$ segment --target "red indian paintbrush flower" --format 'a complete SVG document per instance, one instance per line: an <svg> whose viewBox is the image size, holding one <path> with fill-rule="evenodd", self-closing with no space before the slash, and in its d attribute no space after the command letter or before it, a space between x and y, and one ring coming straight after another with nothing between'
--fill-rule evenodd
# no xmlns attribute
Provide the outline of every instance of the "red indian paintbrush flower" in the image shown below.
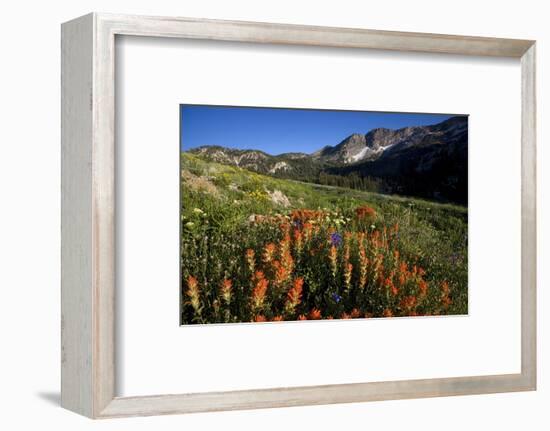
<svg viewBox="0 0 550 431"><path fill-rule="evenodd" d="M389 289L393 296L397 296L399 292L398 288L394 285L393 280L391 276L385 278L384 284L387 289Z"/></svg>
<svg viewBox="0 0 550 431"><path fill-rule="evenodd" d="M247 249L245 255L249 270L251 274L254 274L255 270L255 254L254 250L250 249Z"/></svg>
<svg viewBox="0 0 550 431"><path fill-rule="evenodd" d="M304 281L302 277L299 277L294 280L293 286L290 290L287 295L289 301L293 303L294 305L298 305L301 299L302 290Z"/></svg>
<svg viewBox="0 0 550 431"><path fill-rule="evenodd" d="M449 296L450 292L450 288L448 282L444 281L441 286L441 290L442 294L441 301L445 308L448 308L452 303L452 301Z"/></svg>
<svg viewBox="0 0 550 431"><path fill-rule="evenodd" d="M193 276L189 275L187 281L188 289L186 292L189 298L189 302L195 311L196 312L200 312L200 291L197 279Z"/></svg>
<svg viewBox="0 0 550 431"><path fill-rule="evenodd" d="M367 279L367 273L369 260L368 260L365 249L363 243L361 236L359 242L359 287L362 291L366 285Z"/></svg>
<svg viewBox="0 0 550 431"><path fill-rule="evenodd" d="M312 320L317 320L321 319L321 312L319 309L315 308L311 310L309 314L309 319Z"/></svg>
<svg viewBox="0 0 550 431"><path fill-rule="evenodd" d="M263 277L263 273L259 271L262 275L262 277L258 279L252 293L252 305L254 309L261 309L263 306L268 286L268 281Z"/></svg>
<svg viewBox="0 0 550 431"><path fill-rule="evenodd" d="M361 317L361 312L356 308L355 308L351 311L350 316L352 318L357 318Z"/></svg>
<svg viewBox="0 0 550 431"><path fill-rule="evenodd" d="M348 291L351 289L351 282L353 266L350 262L345 265L344 272L344 280L345 286Z"/></svg>
<svg viewBox="0 0 550 431"><path fill-rule="evenodd" d="M294 235L293 233L294 239L294 248L298 256L299 255L300 255L302 251L303 245L303 236L302 232L298 229L294 229Z"/></svg>
<svg viewBox="0 0 550 431"><path fill-rule="evenodd" d="M356 208L356 215L358 220L372 220L376 218L376 211L372 208L368 206L365 206L367 205Z"/></svg>
<svg viewBox="0 0 550 431"><path fill-rule="evenodd" d="M287 249L282 255L281 258L281 264L286 270L289 276L291 275L294 269L294 260L290 252L291 251Z"/></svg>
<svg viewBox="0 0 550 431"><path fill-rule="evenodd" d="M330 247L329 254L329 258L331 267L331 271L334 278L336 278L337 268L337 249L334 245Z"/></svg>
<svg viewBox="0 0 550 431"><path fill-rule="evenodd" d="M291 227L287 220L284 221L284 222L279 225L279 227L283 235L284 238L289 237Z"/></svg>
<svg viewBox="0 0 550 431"><path fill-rule="evenodd" d="M302 209L297 209L292 211L290 216L293 221L298 222L304 223L313 220L317 220L321 218L325 215L325 212L320 210Z"/></svg>
<svg viewBox="0 0 550 431"><path fill-rule="evenodd" d="M416 306L417 302L417 298L414 296L406 296L400 301L399 305L402 310L410 311Z"/></svg>
<svg viewBox="0 0 550 431"><path fill-rule="evenodd" d="M263 263L267 264L271 263L276 250L276 245L273 243L268 243L264 248L263 259Z"/></svg>
<svg viewBox="0 0 550 431"><path fill-rule="evenodd" d="M403 287L407 280L409 276L408 266L406 262L402 261L401 260L399 267L398 273L398 277L399 287Z"/></svg>
<svg viewBox="0 0 550 431"><path fill-rule="evenodd" d="M275 260L273 262L273 267L275 271L275 285L280 287L290 280L294 267L294 261L290 253L290 251L286 250L283 255L281 261Z"/></svg>
<svg viewBox="0 0 550 431"><path fill-rule="evenodd" d="M418 284L418 286L420 293L421 296L426 296L428 289L428 284L425 280L421 279L419 279Z"/></svg>
<svg viewBox="0 0 550 431"><path fill-rule="evenodd" d="M307 222L303 224L303 233L305 242L309 242L312 236L313 226L310 222Z"/></svg>
<svg viewBox="0 0 550 431"><path fill-rule="evenodd" d="M229 279L224 279L221 284L220 291L222 297L224 301L228 304L231 302L232 286L232 281Z"/></svg>
<svg viewBox="0 0 550 431"><path fill-rule="evenodd" d="M302 290L304 281L302 277L299 277L294 280L292 288L288 291L287 296L287 300L285 304L285 311L289 314L294 313L296 307L301 301Z"/></svg>

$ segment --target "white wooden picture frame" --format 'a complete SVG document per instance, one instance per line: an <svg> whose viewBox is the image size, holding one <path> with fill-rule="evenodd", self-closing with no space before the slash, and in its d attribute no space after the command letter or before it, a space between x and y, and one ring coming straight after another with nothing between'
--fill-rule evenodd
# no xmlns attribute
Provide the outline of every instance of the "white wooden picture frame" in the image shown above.
<svg viewBox="0 0 550 431"><path fill-rule="evenodd" d="M143 17L92 13L62 25L62 358L62 407L92 418L104 418L337 403L536 390L536 204L535 41L291 25L178 18ZM521 60L521 154L521 373L514 374L393 381L187 394L117 397L115 391L115 150L115 39L117 35L202 39L259 43L371 49L517 58Z"/></svg>

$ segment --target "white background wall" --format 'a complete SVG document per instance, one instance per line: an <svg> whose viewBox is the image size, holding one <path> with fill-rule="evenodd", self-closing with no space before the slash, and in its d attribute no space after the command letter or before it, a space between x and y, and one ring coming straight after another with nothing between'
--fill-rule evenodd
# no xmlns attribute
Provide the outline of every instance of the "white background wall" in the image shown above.
<svg viewBox="0 0 550 431"><path fill-rule="evenodd" d="M550 30L545 2L529 0L511 2L497 1L388 0L381 2L342 0L335 2L284 0L264 2L240 0L210 0L170 2L165 0L100 0L43 2L22 0L3 4L0 27L3 58L0 68L0 293L0 397L2 408L0 419L2 429L37 428L78 430L151 429L300 429L382 428L386 429L461 430L469 428L546 430L549 426L550 378L547 373L548 331L550 320L544 313L550 309L550 295L543 289L550 281L550 272L544 264L548 259L550 236L545 218L550 218L548 203L548 153L544 142L550 128L546 107L550 91L545 79L550 70ZM93 422L61 409L59 405L59 211L60 163L59 140L60 22L93 11L251 20L381 29L537 39L538 43L539 193L539 387L538 392L340 405L103 421Z"/></svg>

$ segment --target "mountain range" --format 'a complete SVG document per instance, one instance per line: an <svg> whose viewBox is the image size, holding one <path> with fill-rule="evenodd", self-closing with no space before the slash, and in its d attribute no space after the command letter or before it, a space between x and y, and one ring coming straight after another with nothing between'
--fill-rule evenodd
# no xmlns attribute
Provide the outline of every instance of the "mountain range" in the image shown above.
<svg viewBox="0 0 550 431"><path fill-rule="evenodd" d="M467 205L468 116L455 116L437 124L426 126L415 126L396 129L379 128L373 129L366 134L353 133L334 146L326 146L311 154L301 153L285 153L277 155L271 155L259 150L242 150L210 145L193 148L189 152L215 162L237 166L260 173L281 177L317 182L335 177L345 177L375 180L382 192L423 197L440 201L450 201Z"/></svg>

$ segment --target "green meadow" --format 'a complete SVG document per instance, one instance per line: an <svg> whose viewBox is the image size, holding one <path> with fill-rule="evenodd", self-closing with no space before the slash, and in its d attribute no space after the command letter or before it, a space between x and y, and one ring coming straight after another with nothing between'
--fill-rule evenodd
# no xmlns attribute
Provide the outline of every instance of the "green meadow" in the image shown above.
<svg viewBox="0 0 550 431"><path fill-rule="evenodd" d="M468 314L467 276L468 216L466 207L398 196L394 196L265 176L236 167L207 161L198 156L181 152L181 323L227 323L234 322L387 317Z"/></svg>

